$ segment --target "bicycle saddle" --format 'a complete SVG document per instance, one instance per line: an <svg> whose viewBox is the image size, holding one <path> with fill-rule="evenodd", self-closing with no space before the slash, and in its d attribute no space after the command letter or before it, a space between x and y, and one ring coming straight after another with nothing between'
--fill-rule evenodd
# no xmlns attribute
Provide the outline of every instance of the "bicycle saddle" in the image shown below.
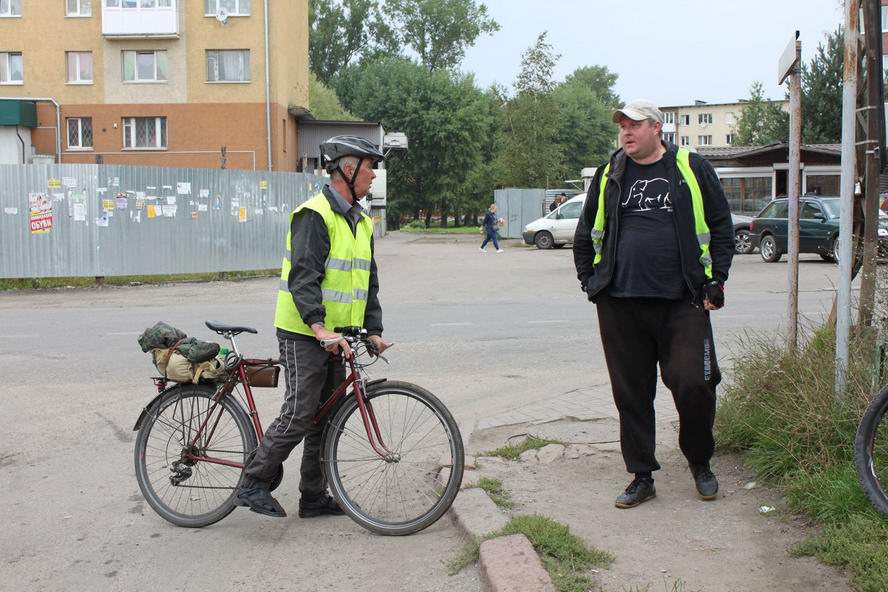
<svg viewBox="0 0 888 592"><path fill-rule="evenodd" d="M242 326L229 325L214 321L204 321L207 327L221 335L225 333L229 333L235 335L245 332L255 334L259 332L255 329L250 327Z"/></svg>

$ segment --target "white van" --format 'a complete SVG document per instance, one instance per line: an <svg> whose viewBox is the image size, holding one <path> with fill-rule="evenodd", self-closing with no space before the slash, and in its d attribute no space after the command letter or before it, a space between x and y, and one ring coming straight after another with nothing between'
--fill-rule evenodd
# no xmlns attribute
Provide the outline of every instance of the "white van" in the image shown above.
<svg viewBox="0 0 888 592"><path fill-rule="evenodd" d="M562 248L565 244L572 243L575 234L576 228L584 203L586 194L582 193L576 195L547 215L526 225L523 231L523 238L526 244L533 245L540 249Z"/></svg>

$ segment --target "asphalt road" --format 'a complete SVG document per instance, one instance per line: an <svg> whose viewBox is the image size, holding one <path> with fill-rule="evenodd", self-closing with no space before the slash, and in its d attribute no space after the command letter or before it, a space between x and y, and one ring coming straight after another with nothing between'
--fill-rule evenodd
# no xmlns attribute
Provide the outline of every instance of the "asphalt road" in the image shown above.
<svg viewBox="0 0 888 592"><path fill-rule="evenodd" d="M419 535L400 539L371 536L346 518L268 520L240 509L216 526L201 530L176 529L151 512L139 493L132 466L133 423L153 394L151 362L135 343L139 332L161 319L200 339L215 337L202 323L207 319L255 326L261 333L238 338L240 350L254 356L278 355L272 322L277 279L250 281L0 293L0 364L4 371L0 420L0 501L3 517L1 590L240 590L244 589L359 590L476 590L480 587L472 569L449 577L443 564L461 544L456 530L446 519ZM506 253L479 253L475 236L422 236L394 233L377 243L386 339L396 342L390 353L390 365L371 368L371 378L384 376L416 382L438 394L456 415L466 439L478 421L606 377L594 309L579 290L569 249L542 251L506 241ZM785 325L787 264L764 264L757 255L736 257L727 291L727 307L713 314L719 359L728 369L739 340L750 331L774 336ZM814 323L830 308L838 267L804 255L800 272L800 311ZM298 463L289 461L279 499L294 515L298 498ZM266 426L280 407L281 391L258 392L260 411Z"/></svg>

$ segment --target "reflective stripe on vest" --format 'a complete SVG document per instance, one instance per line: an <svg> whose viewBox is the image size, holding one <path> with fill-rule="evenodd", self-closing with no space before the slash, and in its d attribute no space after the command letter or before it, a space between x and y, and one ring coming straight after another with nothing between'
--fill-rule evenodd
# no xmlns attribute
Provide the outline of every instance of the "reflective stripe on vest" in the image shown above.
<svg viewBox="0 0 888 592"><path fill-rule="evenodd" d="M318 212L324 220L330 240L330 250L325 265L325 272L321 283L322 301L325 311L324 325L329 329L346 326L363 326L369 288L371 260L371 242L373 227L369 217L363 213L353 236L347 220L341 215L334 213L327 199L322 193L291 211L289 222L291 228L293 218L301 209L306 208ZM291 235L288 230L285 255L283 259L275 318L275 326L293 332L313 336L311 328L302 321L287 285L291 264Z"/></svg>
<svg viewBox="0 0 888 592"><path fill-rule="evenodd" d="M680 173L690 189L696 237L700 250L699 261L703 267L707 278L712 279L712 261L710 253L710 232L705 220L705 215L701 190L689 163L689 150L679 147L676 157L676 163ZM602 258L603 252L603 239L605 231L605 189L610 168L609 162L603 172L600 184L598 198L598 206L594 223L590 234L595 254L593 266L598 265Z"/></svg>

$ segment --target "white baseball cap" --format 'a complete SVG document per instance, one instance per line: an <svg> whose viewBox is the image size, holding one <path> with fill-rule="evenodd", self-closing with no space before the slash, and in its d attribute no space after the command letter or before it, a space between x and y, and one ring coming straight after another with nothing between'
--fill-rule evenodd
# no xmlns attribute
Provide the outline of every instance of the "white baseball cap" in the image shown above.
<svg viewBox="0 0 888 592"><path fill-rule="evenodd" d="M663 114L653 102L645 99L637 99L628 103L623 107L615 111L612 118L614 123L619 123L620 118L623 116L635 121L651 120L663 123Z"/></svg>

